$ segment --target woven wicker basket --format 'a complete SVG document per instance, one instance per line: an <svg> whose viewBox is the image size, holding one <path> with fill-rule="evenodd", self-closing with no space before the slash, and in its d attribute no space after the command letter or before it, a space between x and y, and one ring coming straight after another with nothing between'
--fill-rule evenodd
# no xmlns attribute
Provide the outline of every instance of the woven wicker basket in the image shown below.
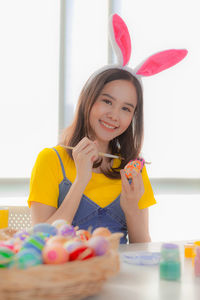
<svg viewBox="0 0 200 300"><path fill-rule="evenodd" d="M109 239L111 243L111 249L106 255L92 258L84 261L75 261L60 265L42 265L29 268L25 270L9 269L0 269L0 299L5 300L25 300L34 299L39 300L54 299L59 300L78 299L82 299L89 296L97 294L101 289L105 281L110 277L118 273L120 265L119 255L117 251L121 234L116 233L111 235Z"/></svg>

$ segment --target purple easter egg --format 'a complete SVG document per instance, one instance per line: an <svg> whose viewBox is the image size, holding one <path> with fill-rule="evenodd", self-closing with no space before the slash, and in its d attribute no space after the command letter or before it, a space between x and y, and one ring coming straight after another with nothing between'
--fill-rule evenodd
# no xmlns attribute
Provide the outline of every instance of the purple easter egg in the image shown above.
<svg viewBox="0 0 200 300"><path fill-rule="evenodd" d="M76 231L74 227L72 225L68 224L63 224L58 230L58 234L63 236L66 237L70 237L72 238L76 236Z"/></svg>

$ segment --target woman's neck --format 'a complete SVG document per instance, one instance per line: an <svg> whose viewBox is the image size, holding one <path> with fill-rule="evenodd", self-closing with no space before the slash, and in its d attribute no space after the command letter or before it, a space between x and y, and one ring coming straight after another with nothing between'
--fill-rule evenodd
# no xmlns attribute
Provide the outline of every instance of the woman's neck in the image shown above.
<svg viewBox="0 0 200 300"><path fill-rule="evenodd" d="M110 149L109 151L109 143L102 142L97 140L97 145L99 152L108 153L109 153Z"/></svg>

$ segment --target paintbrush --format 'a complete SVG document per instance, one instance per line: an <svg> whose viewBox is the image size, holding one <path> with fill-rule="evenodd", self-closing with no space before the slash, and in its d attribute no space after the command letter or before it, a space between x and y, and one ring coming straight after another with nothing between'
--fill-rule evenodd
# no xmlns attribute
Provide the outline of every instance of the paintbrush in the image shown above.
<svg viewBox="0 0 200 300"><path fill-rule="evenodd" d="M106 153L100 152L99 151L99 156L102 156L110 158L117 158L122 160L125 159L119 156ZM73 150L74 147L62 145L59 145L67 149L69 149Z"/></svg>

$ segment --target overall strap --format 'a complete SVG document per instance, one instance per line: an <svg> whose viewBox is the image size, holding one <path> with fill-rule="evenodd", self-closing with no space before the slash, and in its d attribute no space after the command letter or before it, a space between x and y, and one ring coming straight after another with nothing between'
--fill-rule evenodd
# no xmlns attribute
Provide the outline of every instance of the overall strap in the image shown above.
<svg viewBox="0 0 200 300"><path fill-rule="evenodd" d="M52 148L56 153L59 159L61 166L64 179L65 177L66 179L65 170L63 164L63 163L60 156L58 152L55 148Z"/></svg>

